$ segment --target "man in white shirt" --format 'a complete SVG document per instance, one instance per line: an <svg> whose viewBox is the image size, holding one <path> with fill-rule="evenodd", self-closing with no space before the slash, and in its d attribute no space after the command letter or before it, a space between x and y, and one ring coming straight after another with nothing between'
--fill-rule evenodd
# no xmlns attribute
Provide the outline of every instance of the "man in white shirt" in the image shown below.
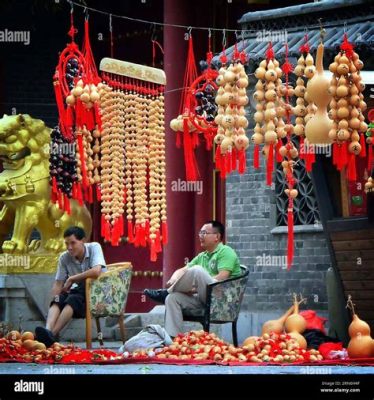
<svg viewBox="0 0 374 400"><path fill-rule="evenodd" d="M87 243L84 230L76 225L67 229L64 233L64 238L67 250L61 254L59 259L55 281L52 290L53 299L50 306L47 318L46 327L37 327L35 332L37 340L43 343L48 347L56 341L55 337L72 318L85 318L85 278L98 278L101 272L106 270L106 265L101 246L100 244L95 242Z"/></svg>

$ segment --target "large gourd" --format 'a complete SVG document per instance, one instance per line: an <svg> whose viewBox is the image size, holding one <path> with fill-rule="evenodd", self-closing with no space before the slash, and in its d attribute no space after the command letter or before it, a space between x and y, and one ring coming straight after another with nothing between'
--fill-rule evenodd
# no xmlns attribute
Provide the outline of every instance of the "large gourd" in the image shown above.
<svg viewBox="0 0 374 400"><path fill-rule="evenodd" d="M294 309L294 305L292 305L288 311L282 316L279 319L266 321L263 325L262 330L262 336L266 333L270 334L270 333L274 332L279 334L283 332L286 319L291 315Z"/></svg>
<svg viewBox="0 0 374 400"><path fill-rule="evenodd" d="M347 348L348 354L350 358L368 358L374 356L374 341L370 335L370 327L365 321L361 320L355 312L353 303L349 294L347 304L347 308L351 309L353 318L351 323L348 329L351 340L350 341Z"/></svg>
<svg viewBox="0 0 374 400"><path fill-rule="evenodd" d="M302 298L298 302L296 294L294 294L294 309L293 314L288 317L285 322L285 329L289 336L295 339L299 344L300 348L305 349L307 348L307 343L305 339L301 334L305 331L307 324L305 319L299 313L299 305L306 300Z"/></svg>
<svg viewBox="0 0 374 400"><path fill-rule="evenodd" d="M330 85L330 80L323 74L323 55L324 47L322 43L320 43L317 49L316 64L316 72L312 79L307 83L307 95L311 102L314 102L317 107L316 113L307 123L305 127L305 135L309 142L308 143L322 145L331 143L331 139L329 137L329 132L333 125L333 121L329 119L327 112L327 106L331 100L331 96L328 90Z"/></svg>

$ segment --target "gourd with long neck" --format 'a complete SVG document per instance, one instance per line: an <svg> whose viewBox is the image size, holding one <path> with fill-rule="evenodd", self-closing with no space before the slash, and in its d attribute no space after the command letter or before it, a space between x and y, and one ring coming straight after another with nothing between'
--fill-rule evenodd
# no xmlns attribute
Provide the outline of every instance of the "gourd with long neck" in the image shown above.
<svg viewBox="0 0 374 400"><path fill-rule="evenodd" d="M305 127L305 135L310 144L330 144L331 140L328 134L333 125L333 121L329 119L327 112L327 106L331 100L331 96L328 91L330 85L330 81L323 73L323 55L324 47L322 43L318 46L316 60L316 72L312 79L307 83L307 95L310 101L314 102L317 107L316 113L307 123Z"/></svg>

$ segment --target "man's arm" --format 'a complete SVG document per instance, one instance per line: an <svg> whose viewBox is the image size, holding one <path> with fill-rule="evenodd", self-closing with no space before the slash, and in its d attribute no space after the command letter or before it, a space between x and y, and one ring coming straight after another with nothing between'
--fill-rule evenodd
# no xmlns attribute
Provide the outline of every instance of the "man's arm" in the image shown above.
<svg viewBox="0 0 374 400"><path fill-rule="evenodd" d="M174 272L169 280L166 285L167 287L171 286L184 274L188 267L189 266L186 266L179 269L178 269Z"/></svg>
<svg viewBox="0 0 374 400"><path fill-rule="evenodd" d="M61 289L64 291L69 291L73 283L77 283L82 281L86 279L87 278L97 279L100 275L102 266L100 265L96 265L90 269L81 273L72 276L67 279L63 288Z"/></svg>
<svg viewBox="0 0 374 400"><path fill-rule="evenodd" d="M216 279L218 281L222 281L228 279L230 277L231 271L227 270L221 270L217 275L212 278Z"/></svg>
<svg viewBox="0 0 374 400"><path fill-rule="evenodd" d="M64 281L59 280L55 280L55 281L52 288L52 296L54 297L61 294L63 286L64 286Z"/></svg>

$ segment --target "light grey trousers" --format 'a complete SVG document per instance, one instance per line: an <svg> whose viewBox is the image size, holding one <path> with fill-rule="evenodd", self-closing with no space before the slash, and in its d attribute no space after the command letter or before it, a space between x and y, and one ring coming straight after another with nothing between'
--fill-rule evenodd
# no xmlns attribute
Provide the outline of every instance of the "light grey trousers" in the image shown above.
<svg viewBox="0 0 374 400"><path fill-rule="evenodd" d="M194 266L187 269L183 276L173 285L168 289L169 294L166 298L165 304L166 308L165 315L165 329L169 335L174 337L179 333L183 332L183 309L202 309L206 300L207 285L216 282L202 266ZM197 292L194 294L189 294L193 290Z"/></svg>

